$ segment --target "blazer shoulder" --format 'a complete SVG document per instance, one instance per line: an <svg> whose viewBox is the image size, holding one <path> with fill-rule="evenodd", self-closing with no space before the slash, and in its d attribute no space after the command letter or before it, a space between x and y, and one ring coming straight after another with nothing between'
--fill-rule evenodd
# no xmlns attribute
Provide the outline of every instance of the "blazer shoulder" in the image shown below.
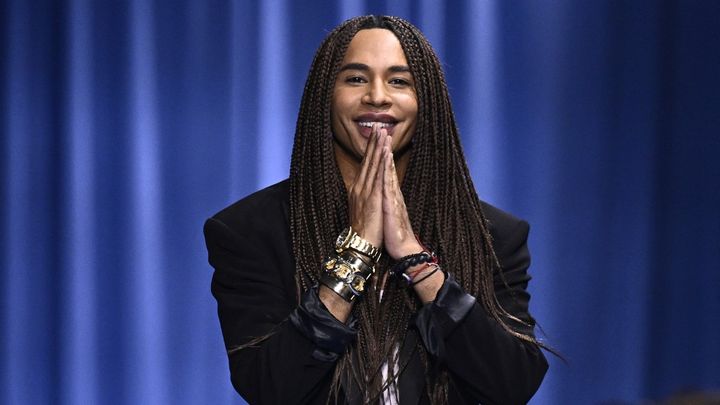
<svg viewBox="0 0 720 405"><path fill-rule="evenodd" d="M500 229L505 228L514 228L520 223L528 223L523 219L518 217L513 214L495 206L487 202L481 200L481 207L485 216L491 227L495 227Z"/></svg>
<svg viewBox="0 0 720 405"><path fill-rule="evenodd" d="M273 225L276 226L287 221L289 217L289 208L290 188L289 181L287 179L253 193L237 201L214 214L211 219L219 221L223 223L231 229L240 230L245 228L249 225L256 224L269 226Z"/></svg>
<svg viewBox="0 0 720 405"><path fill-rule="evenodd" d="M529 226L528 222L510 213L481 200L481 207L487 221L489 231L493 239L493 244L496 250L503 251L507 244L517 244L517 239L526 240L529 230Z"/></svg>

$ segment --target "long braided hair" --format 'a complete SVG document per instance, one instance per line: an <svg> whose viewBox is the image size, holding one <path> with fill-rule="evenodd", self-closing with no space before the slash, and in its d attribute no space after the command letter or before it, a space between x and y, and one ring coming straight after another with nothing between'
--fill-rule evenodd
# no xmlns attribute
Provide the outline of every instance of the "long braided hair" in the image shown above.
<svg viewBox="0 0 720 405"><path fill-rule="evenodd" d="M413 229L423 241L430 243L440 255L445 269L451 272L464 290L476 297L489 314L509 333L532 344L539 344L533 336L518 332L509 326L508 321L521 322L500 307L494 292L493 271L500 271L485 218L463 154L446 84L440 63L430 44L418 29L403 19L387 16L364 16L350 19L336 28L327 36L314 57L306 83L298 117L290 170L291 192L290 204L293 252L296 259L296 281L298 290L305 291L318 281L323 257L331 252L336 237L349 223L347 191L334 158L331 122L331 103L335 80L348 45L359 30L374 28L388 29L399 39L415 81L418 106L416 131L412 139L409 162L402 188ZM398 363L397 348L401 347L408 330L410 317L422 306L413 293L401 283L387 283L381 301L377 284L367 288L365 297L354 305L353 312L358 320L359 330L357 341L338 362L333 379L331 396L336 398L343 381L354 381L360 389L365 404L377 400L384 388L381 367L386 361L391 371ZM448 372L432 366L432 360L418 340L417 348L426 367L428 394L434 404L447 402ZM379 262L377 278L383 277L390 265L387 258ZM389 382L394 381L398 375L390 375Z"/></svg>

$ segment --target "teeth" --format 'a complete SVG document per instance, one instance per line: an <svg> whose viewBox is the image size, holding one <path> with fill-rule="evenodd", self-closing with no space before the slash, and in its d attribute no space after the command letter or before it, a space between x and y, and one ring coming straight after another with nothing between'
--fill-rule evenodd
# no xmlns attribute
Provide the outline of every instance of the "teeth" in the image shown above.
<svg viewBox="0 0 720 405"><path fill-rule="evenodd" d="M377 122L369 122L359 121L358 123L360 126L372 128L374 124L379 124L380 126L380 128L384 128L388 127L392 125L391 123Z"/></svg>

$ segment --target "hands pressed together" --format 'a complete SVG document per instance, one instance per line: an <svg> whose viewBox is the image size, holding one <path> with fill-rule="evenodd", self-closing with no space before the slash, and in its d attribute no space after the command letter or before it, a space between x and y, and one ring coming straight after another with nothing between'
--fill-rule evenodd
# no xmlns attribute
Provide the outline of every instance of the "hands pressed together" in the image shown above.
<svg viewBox="0 0 720 405"><path fill-rule="evenodd" d="M385 129L375 124L366 148L366 152L362 162L360 171L348 192L350 219L351 226L361 236L376 247L384 247L386 252L395 260L407 255L420 252L423 248L414 235L401 190L391 147L392 140Z"/></svg>
<svg viewBox="0 0 720 405"><path fill-rule="evenodd" d="M392 259L396 260L425 250L414 234L403 197L391 147L392 140L385 129L376 124L373 128L359 172L348 191L350 224L352 228L361 237L377 248L383 248ZM326 286L322 286L319 291L320 298L332 314L343 323L347 320L352 305L341 298ZM433 301L445 278L441 272L437 272L424 279L423 283L413 284L413 288L423 303Z"/></svg>

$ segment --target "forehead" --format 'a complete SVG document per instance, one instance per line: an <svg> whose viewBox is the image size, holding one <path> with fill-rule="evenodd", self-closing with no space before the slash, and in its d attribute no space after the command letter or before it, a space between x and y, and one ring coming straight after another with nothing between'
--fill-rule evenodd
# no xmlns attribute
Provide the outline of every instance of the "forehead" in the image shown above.
<svg viewBox="0 0 720 405"><path fill-rule="evenodd" d="M348 47L343 60L344 63L362 63L372 66L380 66L385 65L389 66L404 65L408 65L400 43L397 37L390 31L386 29L374 28L358 31L351 41Z"/></svg>

